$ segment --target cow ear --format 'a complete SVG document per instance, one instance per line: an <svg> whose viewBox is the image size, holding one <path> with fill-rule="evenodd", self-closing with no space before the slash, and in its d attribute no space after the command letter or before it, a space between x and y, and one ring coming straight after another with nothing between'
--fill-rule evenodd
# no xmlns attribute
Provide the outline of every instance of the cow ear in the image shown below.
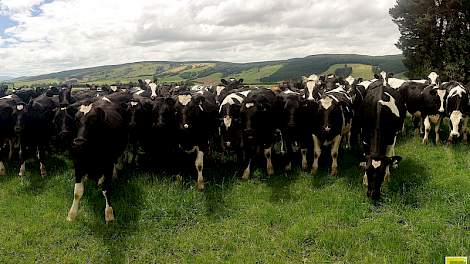
<svg viewBox="0 0 470 264"><path fill-rule="evenodd" d="M374 73L374 78L377 79L381 79L381 76L380 75L376 73L375 75Z"/></svg>
<svg viewBox="0 0 470 264"><path fill-rule="evenodd" d="M221 83L225 85L229 84L228 83L225 79L221 79Z"/></svg>
<svg viewBox="0 0 470 264"><path fill-rule="evenodd" d="M393 78L394 74L392 73L388 73L387 76L387 78Z"/></svg>
<svg viewBox="0 0 470 264"><path fill-rule="evenodd" d="M242 77L241 80L240 78L238 82L240 83L238 84L242 84L244 81L244 80Z"/></svg>

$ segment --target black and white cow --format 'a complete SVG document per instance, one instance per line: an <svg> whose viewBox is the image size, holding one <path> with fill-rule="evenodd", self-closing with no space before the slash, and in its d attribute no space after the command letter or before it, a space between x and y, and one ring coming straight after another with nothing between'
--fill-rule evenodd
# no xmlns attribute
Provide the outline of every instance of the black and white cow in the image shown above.
<svg viewBox="0 0 470 264"><path fill-rule="evenodd" d="M451 143L462 135L462 141L467 142L468 127L467 125L470 112L470 108L469 91L461 83L455 82L444 83L443 85L446 89L448 91L448 95L446 101L446 112L449 117L450 121L449 126L450 130L450 134L448 139L448 143Z"/></svg>
<svg viewBox="0 0 470 264"><path fill-rule="evenodd" d="M266 167L268 176L274 175L274 168L272 162L272 149L274 140L275 130L281 126L282 117L282 99L269 89L264 88L260 88L252 91L248 94L246 99L242 103L241 111L243 131L243 147L244 157L242 178L247 179L250 177L255 157L258 149L262 149L266 160Z"/></svg>
<svg viewBox="0 0 470 264"><path fill-rule="evenodd" d="M332 162L330 175L336 176L338 172L338 166L337 161L340 144L342 139L348 136L351 128L352 112L352 99L342 86L325 92L318 101L318 110L315 116L316 123L314 124L312 133L314 150L314 160L312 166L312 174L316 175L319 165L319 160L322 150L322 146L326 146L331 145L331 152Z"/></svg>
<svg viewBox="0 0 470 264"><path fill-rule="evenodd" d="M147 97L153 100L155 100L157 97L158 96L157 91L157 84L148 79L144 80L138 79L139 85L142 90L136 93L136 95L141 95L139 96Z"/></svg>
<svg viewBox="0 0 470 264"><path fill-rule="evenodd" d="M204 187L203 169L204 163L204 155L208 153L210 142L213 142L212 138L217 132L217 106L214 95L208 92L199 92L193 93L181 94L177 96L177 101L175 106L176 110L179 131L178 134L178 141L182 150L188 154L196 154L195 167L197 171L197 188L201 191Z"/></svg>
<svg viewBox="0 0 470 264"><path fill-rule="evenodd" d="M216 86L214 91L217 104L220 104L225 96L235 89L243 88L243 85L244 79L240 79L230 78L228 81L224 79L221 79L221 83L220 84Z"/></svg>
<svg viewBox="0 0 470 264"><path fill-rule="evenodd" d="M385 80L381 78L370 85L363 103L362 111L361 115L362 139L364 146L366 160L365 165L366 172L363 179L363 183L368 186L367 195L375 200L380 198L380 189L384 180L388 180L390 175L390 166L398 163L402 158L395 155L395 146L397 134L402 128L406 113L406 109L405 104L401 98L399 91L389 86Z"/></svg>
<svg viewBox="0 0 470 264"><path fill-rule="evenodd" d="M114 97L115 101L105 97L103 97L94 103L80 109L80 115L78 121L78 132L76 137L73 142L72 153L72 157L74 165L75 176L74 199L66 220L71 221L75 219L78 213L79 206L79 202L84 192L83 178L87 175L91 179L101 183L99 179L103 176L102 187L102 193L106 200L105 215L105 221L108 222L114 220L114 214L111 202L111 183L114 171L115 164L126 148L128 131L127 126L129 121L121 114L128 110L121 104L128 99L126 98ZM126 95L120 95L122 97Z"/></svg>

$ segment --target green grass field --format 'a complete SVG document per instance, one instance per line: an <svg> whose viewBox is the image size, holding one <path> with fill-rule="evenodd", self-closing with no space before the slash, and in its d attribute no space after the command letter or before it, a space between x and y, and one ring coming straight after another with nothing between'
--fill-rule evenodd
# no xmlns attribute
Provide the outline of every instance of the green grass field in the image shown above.
<svg viewBox="0 0 470 264"><path fill-rule="evenodd" d="M280 172L267 180L263 170L257 171L252 180L242 181L235 177L229 166L205 165L207 183L204 192L197 191L190 182L180 186L169 177L155 173L132 173L115 182L113 205L117 221L106 225L104 221L104 200L99 188L92 182L86 182L78 218L72 223L65 221L73 196L73 173L70 161L60 156L51 157L48 163L49 175L42 180L34 162L28 163L29 173L21 180L9 166L7 176L0 178L0 263L217 263L221 262L252 263L443 263L445 256L470 256L470 168L469 147L465 145L451 146L421 145L419 139L407 138L400 141L396 152L405 158L397 170L393 171L391 182L383 188L383 201L376 206L367 198L356 160L346 152L340 165L340 177L330 178L325 168L314 178L308 173L296 171L288 175Z"/></svg>

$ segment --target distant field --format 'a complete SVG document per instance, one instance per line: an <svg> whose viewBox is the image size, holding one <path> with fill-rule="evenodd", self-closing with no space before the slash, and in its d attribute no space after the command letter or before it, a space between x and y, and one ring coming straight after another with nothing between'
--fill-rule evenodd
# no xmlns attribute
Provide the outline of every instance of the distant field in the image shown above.
<svg viewBox="0 0 470 264"><path fill-rule="evenodd" d="M378 205L373 205L366 196L356 159L346 153L340 165L340 177L330 178L325 168L315 177L297 170L287 176L280 172L268 180L263 171L257 171L253 179L244 181L233 175L233 166L208 164L204 167L208 184L203 192L196 191L190 182L181 187L175 184L171 177L154 172L135 172L116 182L113 201L117 221L106 225L103 219L104 200L100 190L91 182L87 182L78 217L75 222L69 223L65 219L73 197L73 171L70 161L58 155L48 160L50 174L42 180L36 168L21 179L9 168L8 176L0 178L0 263L217 263L221 262L256 263L443 263L445 256L470 256L470 170L469 147L465 145L448 147L431 145L423 146L417 138L400 139L396 152L405 158L397 170L392 172L392 180L384 189L384 200Z"/></svg>

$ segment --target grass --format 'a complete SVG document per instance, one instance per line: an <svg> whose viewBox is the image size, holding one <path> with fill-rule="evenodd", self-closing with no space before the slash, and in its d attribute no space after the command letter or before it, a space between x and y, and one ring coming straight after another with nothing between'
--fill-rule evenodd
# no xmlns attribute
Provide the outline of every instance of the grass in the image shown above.
<svg viewBox="0 0 470 264"><path fill-rule="evenodd" d="M375 206L366 196L357 162L347 151L343 154L339 178L330 178L325 168L314 178L308 173L296 171L288 175L280 173L267 180L263 170L256 171L252 180L243 181L234 176L230 166L205 165L207 183L204 192L195 191L191 181L179 187L171 177L152 172L131 172L116 182L113 201L117 221L106 225L104 221L104 200L99 189L91 182L86 182L78 218L70 224L65 219L73 197L73 173L70 161L61 156L52 156L48 162L49 175L44 179L40 178L36 162L28 163L29 173L23 178L18 178L9 165L7 177L0 177L0 263L215 263L224 262L249 263L443 263L445 256L470 256L470 170L469 147L465 145L448 147L431 145L423 146L418 138L401 139L396 152L405 158L398 169L392 172L392 181L384 187L383 201Z"/></svg>
<svg viewBox="0 0 470 264"><path fill-rule="evenodd" d="M243 71L238 74L237 74L232 77L239 79L239 78L243 78L244 79L244 83L260 83L262 78L267 77L271 75L278 70L283 66L282 64L278 64L276 65L272 65L261 67L257 67L247 70Z"/></svg>

